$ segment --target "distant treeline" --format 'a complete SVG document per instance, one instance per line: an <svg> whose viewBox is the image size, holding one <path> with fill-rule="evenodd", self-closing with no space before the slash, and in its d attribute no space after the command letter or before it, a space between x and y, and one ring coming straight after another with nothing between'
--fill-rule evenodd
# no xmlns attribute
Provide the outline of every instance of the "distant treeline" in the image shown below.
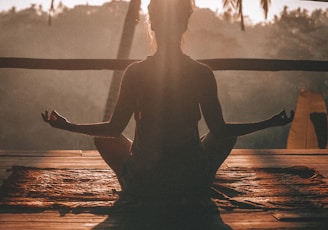
<svg viewBox="0 0 328 230"><path fill-rule="evenodd" d="M17 69L0 69L0 149L94 149L92 138L52 129L42 122L40 112L46 109L55 109L75 122L96 122L102 120L112 74L109 70L85 71L35 70ZM219 15L207 9L196 9L190 21L190 25L184 39L183 50L194 59L231 58L299 60L311 60L328 61L328 51L327 41L328 33L328 12L320 10L309 12L302 10L290 11L286 9L271 22L265 24L247 25L245 32L240 31L238 17L228 12ZM100 6L91 6L83 5L70 9L62 5L56 7L51 26L48 25L48 12L36 6L20 11L13 10L0 13L0 57L11 57L53 59L115 59L128 2L123 1L114 1ZM300 89L307 88L322 94L327 102L328 96L328 74L323 72L285 71L276 72L234 71L215 71L218 84L218 93L224 112L224 116L227 121L239 122L261 120L283 108L294 109ZM282 127L263 131L240 138L236 147L241 148L285 148L289 127ZM147 29L145 16L141 14L135 35L131 59L142 59L154 52L154 46ZM133 137L133 120L126 131L127 136ZM207 132L203 120L200 124L201 133Z"/></svg>

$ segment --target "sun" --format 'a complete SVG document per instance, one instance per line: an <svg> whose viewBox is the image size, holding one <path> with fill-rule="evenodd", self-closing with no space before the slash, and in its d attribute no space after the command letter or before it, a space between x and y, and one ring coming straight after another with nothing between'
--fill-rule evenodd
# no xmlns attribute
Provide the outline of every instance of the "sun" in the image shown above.
<svg viewBox="0 0 328 230"><path fill-rule="evenodd" d="M141 2L141 6L142 12L147 13L148 12L147 8L150 1L151 0L142 0Z"/></svg>

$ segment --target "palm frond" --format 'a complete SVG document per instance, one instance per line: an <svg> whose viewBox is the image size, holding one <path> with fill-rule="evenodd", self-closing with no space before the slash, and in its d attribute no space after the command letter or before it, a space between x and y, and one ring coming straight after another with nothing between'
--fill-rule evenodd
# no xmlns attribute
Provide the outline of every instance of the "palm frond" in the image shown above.
<svg viewBox="0 0 328 230"><path fill-rule="evenodd" d="M223 7L226 8L230 7L230 6L235 9L236 8L236 4L234 3L238 0L223 0Z"/></svg>
<svg viewBox="0 0 328 230"><path fill-rule="evenodd" d="M270 3L271 5L271 0L261 0L260 3L263 10L264 11L265 19L267 19L269 9Z"/></svg>

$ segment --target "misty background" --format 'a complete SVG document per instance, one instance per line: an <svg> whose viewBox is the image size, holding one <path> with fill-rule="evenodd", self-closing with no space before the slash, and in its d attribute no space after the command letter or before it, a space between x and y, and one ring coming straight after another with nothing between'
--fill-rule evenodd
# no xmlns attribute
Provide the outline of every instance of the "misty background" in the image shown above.
<svg viewBox="0 0 328 230"><path fill-rule="evenodd" d="M0 149L33 150L60 149L95 149L92 137L54 129L42 121L40 112L55 109L71 121L78 123L88 123L102 121L111 79L112 71L71 71L8 69L0 69ZM318 10L310 13L302 9L290 11L286 8L281 14L276 16L273 22L254 25L246 25L246 32L241 31L238 18L230 11L219 15L208 9L196 9L190 21L190 25L183 42L183 50L194 59L219 58L246 58L328 60L328 11ZM61 4L56 9L56 14L52 19L52 25L48 27L48 13L40 7L33 5L29 8L19 11L13 10L0 13L0 57L53 58L116 58L122 27L129 2L113 1L100 6L81 5L70 9ZM301 89L306 88L322 94L327 104L328 98L328 73L292 71L272 72L240 71L215 71L218 84L218 93L223 109L225 120L229 122L250 122L265 119L284 108L288 111L295 108L298 94ZM289 126L272 128L239 138L236 148L285 148ZM141 15L135 34L134 41L130 58L141 59L152 54L153 46L145 25L145 16ZM133 138L133 120L124 133ZM203 121L200 124L201 133L205 133L207 129Z"/></svg>

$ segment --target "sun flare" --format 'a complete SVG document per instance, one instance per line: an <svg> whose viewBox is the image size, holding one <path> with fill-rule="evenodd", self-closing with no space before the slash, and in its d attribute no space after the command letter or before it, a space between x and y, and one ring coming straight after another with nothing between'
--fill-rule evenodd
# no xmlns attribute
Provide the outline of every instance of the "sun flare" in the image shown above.
<svg viewBox="0 0 328 230"><path fill-rule="evenodd" d="M260 1L259 1L250 0L252 1L244 0L243 8L245 17L249 18L249 20L253 23L257 23L263 21L264 21L264 14L260 6ZM218 13L223 13L224 11L221 0L195 0L196 7L203 8L208 8ZM141 3L141 8L143 13L147 13L148 12L147 7L150 1L151 0L142 0ZM271 7L269 11L268 19L271 20L276 12L272 12Z"/></svg>
<svg viewBox="0 0 328 230"><path fill-rule="evenodd" d="M289 10L300 8L306 9L310 11L320 8L323 9L328 9L328 3L326 2L305 1L295 0L271 0L271 5L269 8L268 20L273 19L274 15L278 15L283 11L284 6L288 6ZM245 17L249 18L250 22L256 23L264 21L264 15L262 10L260 6L260 0L243 0L243 8ZM0 10L8 10L15 6L17 10L23 9L29 7L32 3L38 5L42 5L43 9L49 9L51 0L43 1L45 0L2 0L0 4ZM214 11L219 13L223 12L222 0L195 0L196 6L202 8L209 8ZM112 0L62 0L61 2L66 6L72 8L76 5L83 4L87 3L91 5L101 5ZM147 14L147 7L150 0L141 0L141 7L143 12ZM59 0L55 0L54 3L58 4Z"/></svg>

